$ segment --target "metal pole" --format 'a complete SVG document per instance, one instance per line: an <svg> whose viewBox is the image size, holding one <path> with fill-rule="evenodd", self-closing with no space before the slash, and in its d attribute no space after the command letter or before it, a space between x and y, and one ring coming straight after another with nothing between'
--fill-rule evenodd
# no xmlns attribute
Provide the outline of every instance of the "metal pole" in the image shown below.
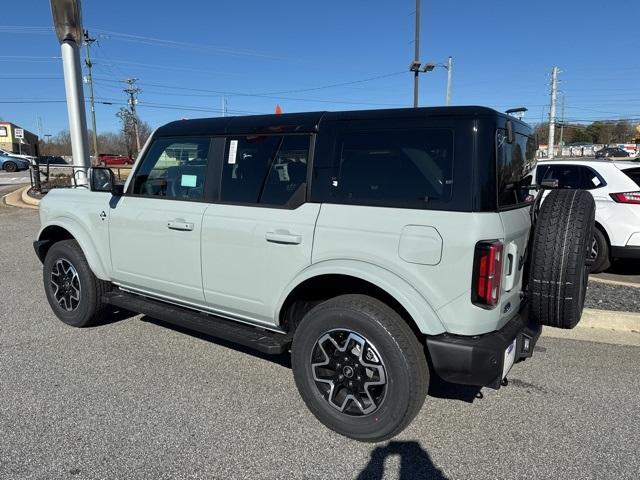
<svg viewBox="0 0 640 480"><path fill-rule="evenodd" d="M63 64L65 87L67 102L73 161L74 165L81 168L78 180L80 184L86 184L86 169L90 166L89 159L88 139L82 82L82 76L78 44L70 40L66 40L61 43L61 53Z"/></svg>
<svg viewBox="0 0 640 480"><path fill-rule="evenodd" d="M559 157L563 157L563 151L562 153L564 141L563 139L564 127L565 105L565 97L566 96L562 95L561 100L561 121L560 126L559 149Z"/></svg>
<svg viewBox="0 0 640 480"><path fill-rule="evenodd" d="M420 27L420 0L416 0L415 21L415 28L414 51L414 61L419 63L419 49ZM418 101L419 93L419 70L414 71L414 100L413 104L414 108L418 107L419 99Z"/></svg>
<svg viewBox="0 0 640 480"><path fill-rule="evenodd" d="M551 95L549 118L549 135L548 158L553 160L554 156L555 129L556 115L556 107L557 85L557 81L558 67L554 66L552 70Z"/></svg>
<svg viewBox="0 0 640 480"><path fill-rule="evenodd" d="M452 57L450 56L448 57L447 68L447 84L446 101L446 105L450 107L451 100L452 78Z"/></svg>
<svg viewBox="0 0 640 480"><path fill-rule="evenodd" d="M89 86L90 102L90 108L92 120L93 142L94 162L97 162L98 156L98 143L97 136L96 115L94 101L94 91L92 77L92 63L90 55L90 45L96 40L90 37L88 31L84 30L84 38L86 50L86 57L85 62L87 69L87 82Z"/></svg>

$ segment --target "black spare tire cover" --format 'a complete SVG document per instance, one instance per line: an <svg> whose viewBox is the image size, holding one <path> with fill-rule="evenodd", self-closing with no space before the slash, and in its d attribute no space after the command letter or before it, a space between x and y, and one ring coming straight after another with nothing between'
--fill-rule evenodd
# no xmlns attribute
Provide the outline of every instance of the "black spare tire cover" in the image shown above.
<svg viewBox="0 0 640 480"><path fill-rule="evenodd" d="M592 195L583 190L560 189L551 191L542 204L534 228L531 250L531 262L529 266L528 294L530 319L547 326L570 329L576 325L581 317L585 299L589 270L589 254L594 232L595 204Z"/></svg>

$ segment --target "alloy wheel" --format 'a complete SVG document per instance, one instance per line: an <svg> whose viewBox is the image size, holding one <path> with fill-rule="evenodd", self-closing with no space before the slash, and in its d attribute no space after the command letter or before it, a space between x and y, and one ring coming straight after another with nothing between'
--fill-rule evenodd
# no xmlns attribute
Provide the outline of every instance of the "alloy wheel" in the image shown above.
<svg viewBox="0 0 640 480"><path fill-rule="evenodd" d="M56 301L64 310L69 312L74 310L78 307L80 300L81 286L79 276L77 271L71 262L65 258L61 258L56 261L52 268L50 281L53 288L53 295Z"/></svg>
<svg viewBox="0 0 640 480"><path fill-rule="evenodd" d="M383 360L373 344L360 334L344 329L330 331L322 335L315 343L311 356L311 364L314 381L318 390L323 397L332 407L341 412L353 416L361 416L370 414L376 411L384 400L387 388L387 376Z"/></svg>

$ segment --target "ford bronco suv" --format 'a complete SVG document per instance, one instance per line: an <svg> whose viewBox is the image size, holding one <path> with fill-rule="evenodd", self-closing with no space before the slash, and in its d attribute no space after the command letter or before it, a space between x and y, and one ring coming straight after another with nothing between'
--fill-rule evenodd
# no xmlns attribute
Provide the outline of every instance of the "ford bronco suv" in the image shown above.
<svg viewBox="0 0 640 480"><path fill-rule="evenodd" d="M34 247L43 265L44 288L52 310L63 322L76 327L96 326L116 307L143 314L275 355L291 351L293 375L301 396L313 414L327 427L362 442L388 439L402 431L422 408L431 375L454 383L501 388L513 364L531 356L543 325L570 329L580 320L589 270L588 253L593 236L594 208L592 196L581 190L555 189L552 179L541 186L532 184L536 147L530 127L513 117L482 107L441 107L367 111L323 112L174 121L156 130L146 144L124 186L116 184L109 168L92 168L88 187L51 190L40 205L41 228ZM542 205L539 190L552 189Z"/></svg>

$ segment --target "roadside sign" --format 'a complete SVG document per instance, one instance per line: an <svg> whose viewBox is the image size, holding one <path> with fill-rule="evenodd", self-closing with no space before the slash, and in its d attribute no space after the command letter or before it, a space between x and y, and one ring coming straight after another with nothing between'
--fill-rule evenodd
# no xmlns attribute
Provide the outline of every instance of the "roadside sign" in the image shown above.
<svg viewBox="0 0 640 480"><path fill-rule="evenodd" d="M23 139L24 137L24 129L20 128L16 128L14 131L14 134L15 138L19 139Z"/></svg>

